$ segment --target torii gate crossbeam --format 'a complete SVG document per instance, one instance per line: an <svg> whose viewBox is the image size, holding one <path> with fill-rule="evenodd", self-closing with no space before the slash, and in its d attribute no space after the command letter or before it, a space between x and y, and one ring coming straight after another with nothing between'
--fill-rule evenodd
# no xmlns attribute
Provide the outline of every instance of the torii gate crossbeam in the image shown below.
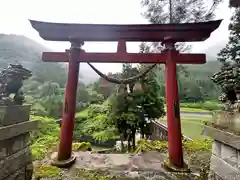
<svg viewBox="0 0 240 180"><path fill-rule="evenodd" d="M30 21L34 29L36 29L41 37L46 40L57 41L71 41L71 47L69 52L44 52L42 57L43 61L56 62L69 62L69 68L65 95L60 141L57 160L59 166L66 164L72 163L75 159L72 154L72 139L73 135L76 100L76 93L78 78L79 62L96 62L119 63L165 63L166 95L168 131L168 145L170 165L180 168L184 168L181 134L181 128L179 106L178 90L176 70L176 64L202 64L206 62L205 54L187 54L176 52L174 44L178 42L202 41L208 38L213 31L219 27L222 20L199 23L173 24L158 24L144 25L101 25L79 24L71 24L51 23L35 21ZM147 41L164 42L166 49L161 53L152 54L148 53L126 53L126 41ZM89 53L82 51L81 46L83 41L118 41L118 51L115 53Z"/></svg>

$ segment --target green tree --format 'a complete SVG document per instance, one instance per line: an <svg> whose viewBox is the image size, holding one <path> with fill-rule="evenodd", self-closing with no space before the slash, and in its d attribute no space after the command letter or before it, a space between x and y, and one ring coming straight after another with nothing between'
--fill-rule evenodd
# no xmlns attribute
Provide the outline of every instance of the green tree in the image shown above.
<svg viewBox="0 0 240 180"><path fill-rule="evenodd" d="M217 7L222 1L223 0L212 0L210 1L202 0L150 0L142 0L141 3L143 7L145 10L143 14L143 15L150 23L157 24L178 23L200 22L205 21L211 20L215 17L214 13ZM160 51L164 48L163 47L160 43L153 43L149 45L146 49L150 51ZM180 51L184 51L189 50L190 46L187 46L183 43L177 43L176 46ZM171 1L171 5L170 7L170 3Z"/></svg>
<svg viewBox="0 0 240 180"><path fill-rule="evenodd" d="M218 56L218 60L223 63L226 62L230 62L238 64L240 64L240 35L239 31L240 17L240 8L236 8L231 18L231 22L229 25L229 32L230 30L229 40L225 47L219 52Z"/></svg>
<svg viewBox="0 0 240 180"><path fill-rule="evenodd" d="M232 105L237 101L236 91L239 87L240 81L239 71L240 63L240 36L239 32L240 16L240 8L236 8L231 18L231 22L229 25L229 32L230 30L229 40L225 47L219 52L218 56L218 60L221 62L222 66L220 70L220 72L214 74L212 77L213 82L220 86L221 91L222 93L219 99L223 103L225 104L225 109L229 111L234 109Z"/></svg>
<svg viewBox="0 0 240 180"><path fill-rule="evenodd" d="M88 109L88 115L86 119L85 117L81 123L82 127L81 128L80 134L77 135L80 136L84 136L82 135L92 136L96 140L104 141L118 138L118 134L116 129L114 125L110 119L108 117L109 109L108 105L104 104L91 104Z"/></svg>
<svg viewBox="0 0 240 180"><path fill-rule="evenodd" d="M150 23L157 24L178 23L182 23L199 22L211 20L215 18L215 11L217 7L223 0L214 0L210 1L202 0L154 0L142 0L142 5L145 11L144 11L143 15ZM197 77L194 75L195 71L193 73L189 72L189 67L181 65L177 65L177 72L178 76L179 88L180 100L189 101L194 99L198 99L209 98L208 93L211 98L216 98L216 88L209 77L213 74L207 75L201 72L201 75ZM154 43L148 44L143 42L140 46L140 52L144 53L147 52L160 52L163 50L163 46L159 43ZM165 97L165 85L163 72L161 68L160 68L157 75L159 79L157 81L161 88L161 95ZM182 52L185 51L189 51L192 46L188 46L184 43L176 43L176 49ZM208 86L204 87L199 85L199 79L201 80L204 76L204 84ZM215 88L207 89L211 87L215 87Z"/></svg>
<svg viewBox="0 0 240 180"><path fill-rule="evenodd" d="M116 96L112 98L111 105L111 109L109 117L112 119L121 137L121 141L126 140L128 141L128 150L131 150L130 142L132 142L132 148L135 149L135 137L137 130L141 131L142 136L149 133L149 124L146 119L150 120L150 121L160 117L164 114L164 105L163 101L158 94L160 90L158 85L155 80L155 73L150 72L148 76L144 77L139 83L134 81L129 84L129 91L122 91L116 94ZM130 77L135 76L141 72L139 71L144 71L149 67L144 65L143 65L138 68L134 67L130 64L123 64L122 72L121 77L125 78L125 79ZM123 148L123 142L122 145Z"/></svg>

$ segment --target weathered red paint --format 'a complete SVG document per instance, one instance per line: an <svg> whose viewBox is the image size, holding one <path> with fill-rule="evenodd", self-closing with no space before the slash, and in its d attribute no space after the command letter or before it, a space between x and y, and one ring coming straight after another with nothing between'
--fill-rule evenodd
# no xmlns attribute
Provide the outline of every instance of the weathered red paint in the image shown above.
<svg viewBox="0 0 240 180"><path fill-rule="evenodd" d="M60 138L60 142L58 150L58 160L61 161L69 159L71 157L72 149L72 143L74 127L75 114L76 104L76 96L78 80L79 72L79 63L78 61L80 49L73 48L69 53L69 62L68 77L66 85L65 94L64 105L62 117L62 124Z"/></svg>
<svg viewBox="0 0 240 180"><path fill-rule="evenodd" d="M160 42L164 41L164 38L170 36L177 42L203 41L207 39L210 36L211 32L218 28L222 20L204 22L196 23L168 24L148 24L138 25L134 24L124 25L95 24L80 24L58 23L53 23L36 21L30 20L32 27L38 31L40 36L45 40L56 41L68 41L74 39L79 39L83 41L117 41L121 40L143 42L141 41L152 42Z"/></svg>
<svg viewBox="0 0 240 180"><path fill-rule="evenodd" d="M71 147L73 131L74 121L76 94L78 74L78 62L97 62L120 63L166 63L166 69L165 73L166 85L167 112L168 126L168 142L170 163L180 168L183 168L183 158L181 136L180 116L178 91L176 71L176 64L202 64L206 62L204 54L186 54L180 53L170 48L161 53L126 53L126 41L150 41L161 42L165 41L169 46L169 39L173 43L177 42L202 41L207 39L213 31L219 27L221 20L198 23L172 24L130 25L102 25L80 24L49 23L30 20L33 28L37 30L43 39L53 41L69 41L73 40L92 41L119 41L117 53L94 53L80 52L72 54L70 60L68 61L68 53L52 52L53 53L44 52L42 58L45 61L54 62L69 62L69 72L65 98L65 102L68 102L68 113L64 112L63 115L64 122L61 131L61 139L59 151L59 160L67 160L71 155Z"/></svg>
<svg viewBox="0 0 240 180"><path fill-rule="evenodd" d="M166 60L165 70L166 98L167 112L168 134L168 144L169 158L170 164L174 165L177 167L183 168L184 164L183 157L182 143L181 136L181 128L180 117L179 106L178 91L178 87L176 69L176 63L174 57L172 57L173 52L174 51L170 50L166 53L168 53L168 57Z"/></svg>
<svg viewBox="0 0 240 180"><path fill-rule="evenodd" d="M124 62L128 63L165 63L166 60L168 56L166 52L160 53L90 53L83 52L79 53L79 59L78 57L79 62L89 62L106 63L104 62L113 63L120 63ZM173 56L177 64L204 64L206 61L206 55L204 54L193 54L183 53L173 52L172 56ZM68 53L64 52L43 52L42 56L42 60L48 62L68 62Z"/></svg>

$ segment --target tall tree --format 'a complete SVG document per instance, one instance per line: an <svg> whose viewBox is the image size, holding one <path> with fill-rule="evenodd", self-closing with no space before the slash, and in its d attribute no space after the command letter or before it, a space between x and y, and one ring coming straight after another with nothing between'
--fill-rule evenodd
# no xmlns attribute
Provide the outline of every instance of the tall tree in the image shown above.
<svg viewBox="0 0 240 180"><path fill-rule="evenodd" d="M223 0L210 0L212 1L206 0L142 0L141 3L145 10L143 15L150 23L157 24L178 23L182 23L201 22L211 20L215 18L215 11L217 7ZM178 65L177 68L178 80L183 82L179 83L180 99L189 99L191 98L185 95L191 91L192 96L197 95L199 98L204 96L202 90L198 84L192 82L195 78L191 76L188 72L186 67L182 65ZM159 43L154 43L148 44L143 42L140 46L140 52L160 52L163 50L163 46ZM157 73L159 73L157 82L162 88L161 92L163 96L165 95L164 84L163 72L162 72L161 67ZM185 51L189 51L192 47L183 43L176 43L176 49L182 52ZM185 86L188 86L187 91Z"/></svg>
<svg viewBox="0 0 240 180"><path fill-rule="evenodd" d="M145 13L144 11L143 16L151 23L156 24L179 23L199 22L211 20L215 18L215 14L214 13L217 7L223 0L210 0L212 1L206 0L142 0L141 3L144 8L145 8ZM150 51L161 51L163 47L162 48L161 43L152 43L150 46ZM180 43L176 44L178 50L185 51L187 50L191 47L187 46L186 46L182 43Z"/></svg>
<svg viewBox="0 0 240 180"><path fill-rule="evenodd" d="M228 61L233 63L240 64L240 34L239 30L240 20L240 8L236 8L231 18L231 22L229 25L229 32L230 30L229 40L225 47L219 52L218 56L218 60L223 63Z"/></svg>
<svg viewBox="0 0 240 180"><path fill-rule="evenodd" d="M236 93L236 89L239 89L240 83L240 69L239 71L240 63L240 34L239 30L240 18L240 8L236 8L231 18L231 22L229 25L230 34L229 36L229 40L225 47L220 51L218 55L218 59L222 64L222 66L220 72L215 73L212 77L213 82L220 86L222 93L220 97L220 101L225 104L225 109L228 110L235 110L235 106L234 103L236 102L237 98Z"/></svg>

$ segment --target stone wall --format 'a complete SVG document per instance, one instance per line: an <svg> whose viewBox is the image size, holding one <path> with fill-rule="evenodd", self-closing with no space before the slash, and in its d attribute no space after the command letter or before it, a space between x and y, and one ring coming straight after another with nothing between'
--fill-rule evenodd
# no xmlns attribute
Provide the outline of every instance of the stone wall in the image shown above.
<svg viewBox="0 0 240 180"><path fill-rule="evenodd" d="M29 132L37 128L38 124L38 121L29 121L30 106L26 105L22 106L19 106L0 106L0 180L30 180L32 175L32 161L31 152L29 146L30 145L29 138Z"/></svg>
<svg viewBox="0 0 240 180"><path fill-rule="evenodd" d="M152 136L151 139L153 140L164 141L168 141L168 127L165 125L157 121L153 121L151 125L152 132ZM183 136L184 140L188 141L192 141L192 139L184 135Z"/></svg>
<svg viewBox="0 0 240 180"><path fill-rule="evenodd" d="M235 180L240 179L240 136L238 136L232 133L220 130L213 127L208 126L204 126L204 134L212 138L213 138L212 151L211 161L210 168L211 173L210 174L210 179L217 179L221 180L224 179L232 180L237 179Z"/></svg>

